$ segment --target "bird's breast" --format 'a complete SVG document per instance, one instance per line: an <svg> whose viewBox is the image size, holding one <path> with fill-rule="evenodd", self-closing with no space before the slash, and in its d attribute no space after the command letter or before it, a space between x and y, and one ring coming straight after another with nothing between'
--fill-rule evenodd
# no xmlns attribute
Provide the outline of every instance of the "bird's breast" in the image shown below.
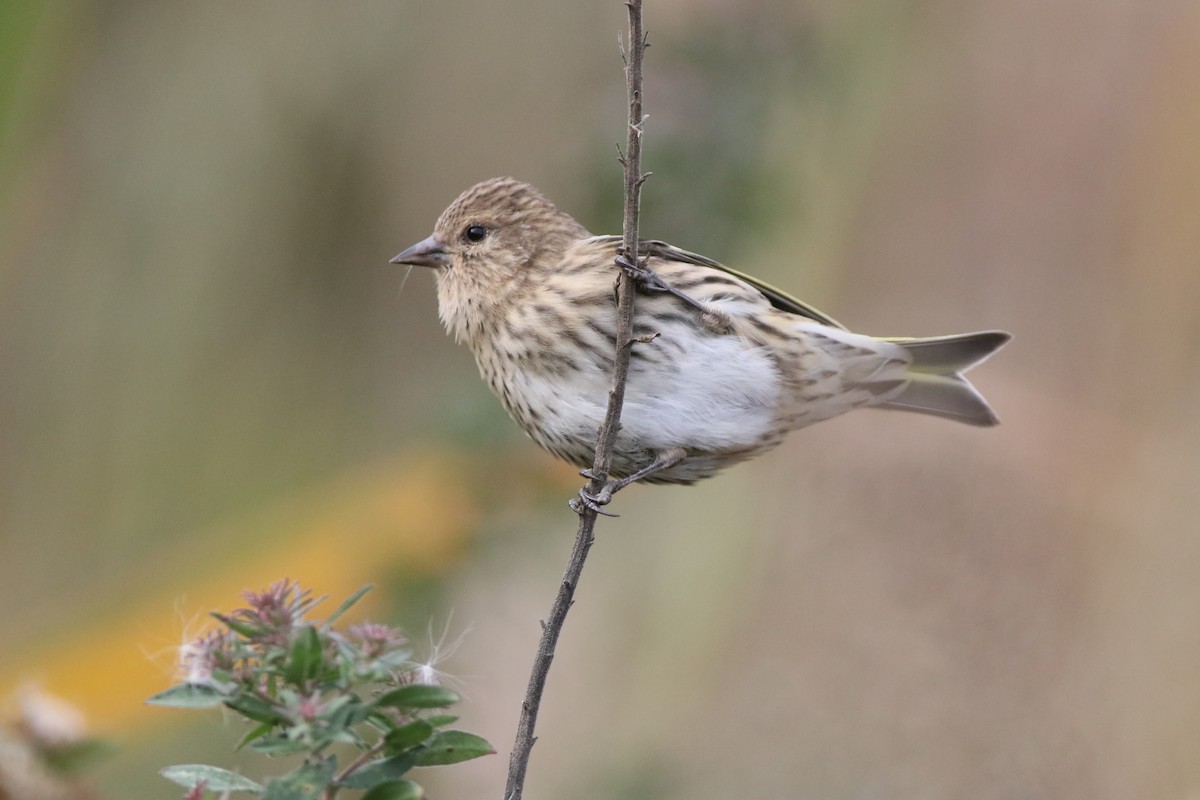
<svg viewBox="0 0 1200 800"><path fill-rule="evenodd" d="M767 348L752 345L738 336L713 334L671 305L669 314L655 314L658 304L647 302L635 318L635 336L644 339L633 346L617 448L637 459L659 450L682 446L692 452L741 451L775 441L774 422L781 395L781 382L777 367ZM595 437L605 412L612 375L615 323L611 302L598 314L578 313L578 306L546 310L535 304L511 315L472 344L481 373L512 418L543 447L575 463L590 463Z"/></svg>

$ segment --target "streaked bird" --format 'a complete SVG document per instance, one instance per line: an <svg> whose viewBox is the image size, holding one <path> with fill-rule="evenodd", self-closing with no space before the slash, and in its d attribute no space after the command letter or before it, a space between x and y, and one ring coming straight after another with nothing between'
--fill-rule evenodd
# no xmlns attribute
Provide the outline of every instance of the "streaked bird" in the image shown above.
<svg viewBox="0 0 1200 800"><path fill-rule="evenodd" d="M880 338L854 333L820 311L751 276L658 240L640 243L633 348L611 479L598 496L583 494L584 503L596 509L632 481L689 484L777 446L790 431L864 407L915 411L977 426L997 425L997 415L962 373L988 358L1011 338L996 330L929 338ZM486 382L512 418L542 447L579 468L592 465L597 432L605 413L614 360L614 282L618 274L621 236L595 236L529 185L508 177L481 182L461 194L440 216L430 237L399 253L392 262L435 268L440 318L454 338L469 347Z"/></svg>

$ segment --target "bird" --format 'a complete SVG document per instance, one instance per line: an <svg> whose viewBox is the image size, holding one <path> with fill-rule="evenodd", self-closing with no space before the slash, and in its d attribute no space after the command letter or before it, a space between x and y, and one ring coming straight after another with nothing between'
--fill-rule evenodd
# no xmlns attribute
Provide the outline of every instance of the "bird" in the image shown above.
<svg viewBox="0 0 1200 800"><path fill-rule="evenodd" d="M480 182L460 194L437 219L432 235L392 257L391 263L434 269L440 318L449 334L472 351L481 375L511 418L541 447L591 476L597 433L605 414L614 365L616 324L614 283L622 267L630 270L638 290L625 398L607 481L599 492L579 491L584 506L597 510L630 483L691 484L778 446L791 431L861 408L902 409L983 427L998 425L997 415L962 373L984 361L1012 338L999 329L926 338L876 337L854 333L828 315L750 275L659 240L639 241L637 265L623 259L621 236L594 235L529 184L505 176Z"/></svg>

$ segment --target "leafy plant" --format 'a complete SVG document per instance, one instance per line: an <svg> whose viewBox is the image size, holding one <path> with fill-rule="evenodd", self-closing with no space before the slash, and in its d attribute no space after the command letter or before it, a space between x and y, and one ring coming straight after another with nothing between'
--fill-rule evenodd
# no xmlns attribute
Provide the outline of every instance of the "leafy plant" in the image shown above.
<svg viewBox="0 0 1200 800"><path fill-rule="evenodd" d="M407 639L400 630L379 623L364 623L339 631L332 624L372 587L361 588L321 623L304 619L321 600L291 581L283 579L263 592L245 592L246 607L227 614L212 613L221 625L180 650L186 680L148 699L149 704L192 709L225 706L254 724L236 746L271 756L303 756L295 770L260 784L232 771L208 765L176 765L162 770L163 776L188 788L187 800L200 800L208 792L245 792L259 795L265 800L331 800L343 789L367 790L363 800L415 800L425 796L421 786L404 776L414 767L452 764L495 752L486 740L473 734L448 728L458 718L444 711L460 700L452 690L421 680L430 674L426 666L415 662ZM340 744L358 752L343 765L334 749Z"/></svg>

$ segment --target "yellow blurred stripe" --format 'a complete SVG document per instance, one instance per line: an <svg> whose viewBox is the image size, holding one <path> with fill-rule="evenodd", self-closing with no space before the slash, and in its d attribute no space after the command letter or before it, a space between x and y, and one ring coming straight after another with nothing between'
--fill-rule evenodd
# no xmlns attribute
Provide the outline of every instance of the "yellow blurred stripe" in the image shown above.
<svg viewBox="0 0 1200 800"><path fill-rule="evenodd" d="M88 628L70 631L19 656L0 654L0 691L5 695L22 682L31 681L78 706L99 733L109 734L167 721L177 712L144 706L145 698L175 682L173 648L198 631L181 624L180 611L200 629L210 610L228 610L241 604L242 590L263 588L278 578L289 577L329 598L317 611L328 613L360 586L386 576L386 571L401 565L405 572L437 574L445 571L464 552L467 534L476 515L451 459L434 455L401 465L385 465L349 476L276 504L250 518L196 533L185 553L167 567L172 573L159 591L140 592L131 599L137 603L108 620L89 620ZM373 605L371 592L351 616L359 617ZM133 566L130 576L162 565Z"/></svg>

